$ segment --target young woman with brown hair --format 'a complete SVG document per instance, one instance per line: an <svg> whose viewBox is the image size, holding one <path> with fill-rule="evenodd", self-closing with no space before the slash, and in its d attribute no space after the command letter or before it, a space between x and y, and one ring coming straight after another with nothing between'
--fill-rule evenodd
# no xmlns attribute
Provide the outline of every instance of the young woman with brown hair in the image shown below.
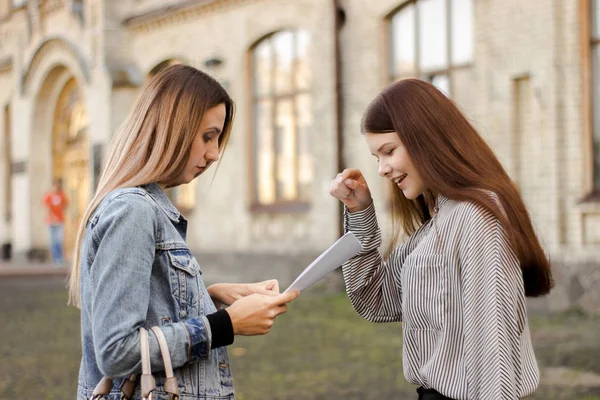
<svg viewBox="0 0 600 400"><path fill-rule="evenodd" d="M359 315L373 322L403 321L403 366L406 379L418 386L419 399L493 400L522 398L534 392L539 382L539 373L530 338L525 297L546 295L553 286L549 262L536 235L526 208L518 190L490 148L452 101L430 84L416 79L405 79L389 85L369 105L362 119L362 133L372 154L379 160L378 174L389 179L393 237L384 261L378 252L381 237L369 188L359 169L345 169L331 182L330 193L345 204L345 229L354 233L361 241L364 250L342 267L349 298ZM409 237L404 243L397 245L402 232Z"/></svg>

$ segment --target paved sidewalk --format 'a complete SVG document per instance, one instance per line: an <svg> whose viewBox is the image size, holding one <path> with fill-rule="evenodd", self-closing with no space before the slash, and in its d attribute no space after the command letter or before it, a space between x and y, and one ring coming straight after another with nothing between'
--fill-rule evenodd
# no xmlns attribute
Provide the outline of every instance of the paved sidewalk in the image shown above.
<svg viewBox="0 0 600 400"><path fill-rule="evenodd" d="M4 261L0 261L0 278L5 277L31 276L54 275L66 275L67 271L65 267L56 266L51 263L30 262L22 261L23 262L14 261L8 262Z"/></svg>

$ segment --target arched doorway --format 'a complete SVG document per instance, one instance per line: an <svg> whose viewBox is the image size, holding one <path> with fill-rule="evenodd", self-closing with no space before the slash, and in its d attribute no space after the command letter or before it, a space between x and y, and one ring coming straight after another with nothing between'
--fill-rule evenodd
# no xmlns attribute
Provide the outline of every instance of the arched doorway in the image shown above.
<svg viewBox="0 0 600 400"><path fill-rule="evenodd" d="M52 179L62 179L65 192L70 202L65 215L65 245L64 252L66 257L70 258L75 243L78 227L90 199L91 187L91 180L89 164L90 160L88 130L88 117L80 90L75 79L71 78L64 85L58 97L53 117L52 148Z"/></svg>

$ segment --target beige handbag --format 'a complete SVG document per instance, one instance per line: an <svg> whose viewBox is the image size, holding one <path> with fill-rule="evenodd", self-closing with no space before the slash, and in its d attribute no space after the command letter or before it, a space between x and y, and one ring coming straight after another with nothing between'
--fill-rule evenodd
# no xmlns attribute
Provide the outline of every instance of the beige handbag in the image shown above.
<svg viewBox="0 0 600 400"><path fill-rule="evenodd" d="M142 400L152 400L152 394L156 387L154 378L151 372L151 368L149 348L148 333L145 328L139 328L142 367L141 384ZM164 389L168 394L169 400L177 400L179 396L177 380L173 373L172 363L167 343L163 333L157 326L151 328L158 341L165 368L165 372L166 378L164 384ZM94 390L90 400L99 400L110 393L113 387L113 379L109 377L103 377ZM135 389L137 376L133 374L120 385L121 396L121 400L130 400Z"/></svg>

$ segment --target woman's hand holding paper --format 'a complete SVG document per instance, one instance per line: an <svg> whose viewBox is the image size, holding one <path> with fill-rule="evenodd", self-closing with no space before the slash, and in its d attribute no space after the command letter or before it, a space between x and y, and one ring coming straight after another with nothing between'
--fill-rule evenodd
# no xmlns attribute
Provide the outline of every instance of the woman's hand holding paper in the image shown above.
<svg viewBox="0 0 600 400"><path fill-rule="evenodd" d="M279 284L276 278L256 283L244 283L240 284L236 283L220 283L212 285L207 289L215 304L220 303L227 306L231 305L236 301L252 294L275 295L279 294Z"/></svg>

